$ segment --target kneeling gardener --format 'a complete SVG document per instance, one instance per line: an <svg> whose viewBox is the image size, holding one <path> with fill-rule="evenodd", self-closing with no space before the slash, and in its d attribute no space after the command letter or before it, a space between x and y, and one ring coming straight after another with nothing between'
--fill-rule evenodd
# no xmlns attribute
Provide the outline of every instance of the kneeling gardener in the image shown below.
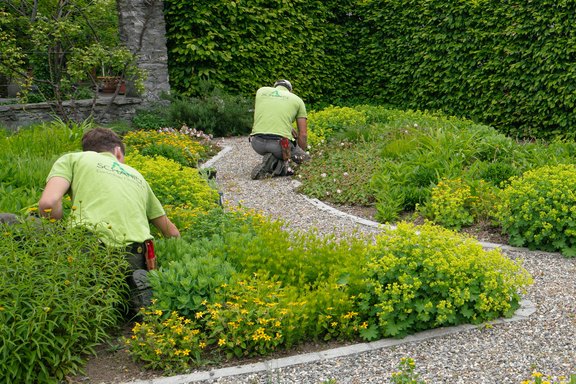
<svg viewBox="0 0 576 384"><path fill-rule="evenodd" d="M257 90L255 100L254 123L250 138L251 145L255 152L263 156L262 162L255 167L251 174L251 179L261 179L267 177L292 175L293 171L289 165L290 161L299 164L309 159L309 155L305 151L307 147L307 114L305 105L301 98L292 92L292 84L287 80L283 79L275 82L273 87L262 87ZM291 126L295 121L297 130Z"/></svg>
<svg viewBox="0 0 576 384"><path fill-rule="evenodd" d="M120 137L110 129L96 128L85 133L82 139L82 152L67 153L56 160L47 178L47 183L39 202L39 211L41 215L60 220L63 216L62 200L65 194L71 193L74 209L71 214L71 225L82 225L92 230L106 246L126 248L128 261L131 268L128 282L132 291L132 303L136 310L149 304L152 294L145 271L155 268L155 258L149 221L166 237L180 237L178 229L168 218L161 204L144 178L139 172L124 163L125 147Z"/></svg>

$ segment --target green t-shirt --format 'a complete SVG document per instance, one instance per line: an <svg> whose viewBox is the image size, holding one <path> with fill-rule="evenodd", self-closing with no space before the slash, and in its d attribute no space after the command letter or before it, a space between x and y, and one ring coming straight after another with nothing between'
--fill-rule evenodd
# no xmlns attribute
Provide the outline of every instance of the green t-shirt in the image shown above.
<svg viewBox="0 0 576 384"><path fill-rule="evenodd" d="M74 208L72 212L72 225L84 225L90 227L94 226L95 231L104 243L115 246L122 246L134 242L141 242L152 238L150 230L149 220L165 215L163 207L142 175L130 166L120 163L112 153L106 152L99 153L90 151L65 154L54 163L47 180L56 176L63 177L71 183L72 201Z"/></svg>
<svg viewBox="0 0 576 384"><path fill-rule="evenodd" d="M293 122L298 118L306 118L307 116L305 105L301 98L291 92L286 88L282 86L276 87L263 87L257 90L255 99L254 122L252 134L273 134L292 139L292 134Z"/></svg>

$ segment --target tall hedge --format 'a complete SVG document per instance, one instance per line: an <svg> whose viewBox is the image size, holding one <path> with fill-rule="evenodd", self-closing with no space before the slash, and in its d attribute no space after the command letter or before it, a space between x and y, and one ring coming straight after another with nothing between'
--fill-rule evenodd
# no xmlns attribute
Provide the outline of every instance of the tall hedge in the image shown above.
<svg viewBox="0 0 576 384"><path fill-rule="evenodd" d="M572 16L576 11L576 2L565 0L543 0L535 2L528 0L502 1L480 0L429 0L425 1L403 0L376 0L359 2L364 19L360 55L362 62L366 63L364 94L405 107L439 109L494 125L497 129L514 136L550 136L568 132L576 121L575 107L576 97L576 31L572 26Z"/></svg>
<svg viewBox="0 0 576 384"><path fill-rule="evenodd" d="M172 86L179 91L192 94L199 77L209 78L236 92L251 94L260 86L283 76L293 81L297 92L309 103L318 102L340 104L356 99L375 101L402 108L439 110L488 124L511 136L527 137L576 136L576 81L576 29L572 27L572 15L576 14L576 2L568 0L363 0L336 0L316 1L294 0L165 0Z"/></svg>
<svg viewBox="0 0 576 384"><path fill-rule="evenodd" d="M355 0L335 1L284 0L165 0L165 13L169 54L169 71L172 87L183 94L194 94L199 78L206 78L223 85L229 90L245 94L253 94L260 86L272 84L275 79L287 78L292 81L298 94L309 102L329 97L348 97L349 60L353 51L341 25L347 22L347 10ZM341 82L346 82L346 86L340 87Z"/></svg>

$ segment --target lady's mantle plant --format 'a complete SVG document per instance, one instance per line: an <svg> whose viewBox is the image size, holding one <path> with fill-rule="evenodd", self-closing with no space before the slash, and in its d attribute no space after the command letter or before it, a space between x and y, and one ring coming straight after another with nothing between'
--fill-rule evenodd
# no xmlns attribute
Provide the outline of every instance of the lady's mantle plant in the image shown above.
<svg viewBox="0 0 576 384"><path fill-rule="evenodd" d="M365 278L360 295L360 312L368 316L371 325L363 337L402 337L413 332L445 326L467 323L476 324L503 316L510 317L519 306L520 294L532 281L528 272L512 261L503 256L499 249L485 251L476 240L430 224L426 224L417 228L412 224L400 223L396 230L391 230L379 235L376 243L369 252L369 259L363 271Z"/></svg>
<svg viewBox="0 0 576 384"><path fill-rule="evenodd" d="M510 184L503 192L501 203L498 207L498 216L504 232L510 235L510 244L514 246L520 246L547 251L560 251L565 257L576 257L576 193L574 189L576 182L576 165L566 165L546 166L529 171L520 177L513 178Z"/></svg>

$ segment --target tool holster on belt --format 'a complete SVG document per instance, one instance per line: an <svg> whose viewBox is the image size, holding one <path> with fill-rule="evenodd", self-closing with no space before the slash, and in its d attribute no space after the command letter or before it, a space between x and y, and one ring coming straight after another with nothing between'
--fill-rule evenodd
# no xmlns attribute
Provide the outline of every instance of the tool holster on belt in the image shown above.
<svg viewBox="0 0 576 384"><path fill-rule="evenodd" d="M153 241L151 240L147 240L142 243L133 243L128 246L127 250L129 254L128 260L132 267L132 269L140 269L153 270L157 268L156 259Z"/></svg>
<svg viewBox="0 0 576 384"><path fill-rule="evenodd" d="M286 161L290 159L291 155L291 148L290 144L291 144L289 139L283 137L279 140L282 151L282 157L284 161Z"/></svg>
<svg viewBox="0 0 576 384"><path fill-rule="evenodd" d="M146 254L145 254L147 270L152 270L157 269L156 258L153 241L151 240L146 240L144 243L146 247Z"/></svg>

